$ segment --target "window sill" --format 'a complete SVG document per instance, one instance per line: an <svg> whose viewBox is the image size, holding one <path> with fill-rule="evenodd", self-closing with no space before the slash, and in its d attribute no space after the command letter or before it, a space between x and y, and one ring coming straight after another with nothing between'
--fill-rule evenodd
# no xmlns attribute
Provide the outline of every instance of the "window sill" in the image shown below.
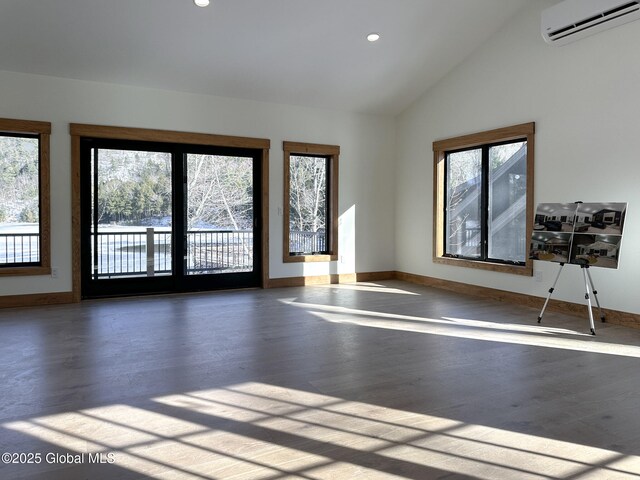
<svg viewBox="0 0 640 480"><path fill-rule="evenodd" d="M289 255L284 257L283 261L286 263L312 262L323 262L338 261L338 255L333 255L319 254L317 255Z"/></svg>
<svg viewBox="0 0 640 480"><path fill-rule="evenodd" d="M51 267L35 266L26 266L24 267L5 267L7 268L0 267L0 277L5 276L31 276L40 275L42 276L51 274Z"/></svg>
<svg viewBox="0 0 640 480"><path fill-rule="evenodd" d="M460 259L448 257L433 257L433 263L484 270L496 272L520 275L525 276L533 276L533 265L531 260L527 260L526 265L511 265L499 263L495 263L480 261L475 261L467 259Z"/></svg>

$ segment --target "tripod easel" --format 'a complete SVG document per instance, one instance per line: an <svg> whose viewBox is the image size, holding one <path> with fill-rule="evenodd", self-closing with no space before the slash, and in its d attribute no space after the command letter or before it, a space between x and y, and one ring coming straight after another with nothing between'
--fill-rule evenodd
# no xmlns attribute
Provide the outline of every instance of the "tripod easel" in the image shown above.
<svg viewBox="0 0 640 480"><path fill-rule="evenodd" d="M580 266L582 270L585 284L585 299L587 300L591 334L595 336L595 328L590 295L590 291L592 292L599 310L601 321L605 323L605 317L601 308L589 269L589 265L585 265L581 264ZM538 323L541 323L542 318L551 296L555 289L555 287L559 278L565 263L561 261L559 270L552 287L548 290L548 295L538 318Z"/></svg>

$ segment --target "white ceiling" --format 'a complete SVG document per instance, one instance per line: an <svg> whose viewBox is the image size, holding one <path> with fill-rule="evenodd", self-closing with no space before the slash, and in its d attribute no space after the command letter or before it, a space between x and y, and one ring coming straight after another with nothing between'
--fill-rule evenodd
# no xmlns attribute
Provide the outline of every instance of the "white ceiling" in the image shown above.
<svg viewBox="0 0 640 480"><path fill-rule="evenodd" d="M197 8L191 0L0 0L0 70L5 70L273 102L381 114L396 115L499 29L528 0L213 0L208 8ZM375 31L383 36L377 43L366 42L366 34Z"/></svg>

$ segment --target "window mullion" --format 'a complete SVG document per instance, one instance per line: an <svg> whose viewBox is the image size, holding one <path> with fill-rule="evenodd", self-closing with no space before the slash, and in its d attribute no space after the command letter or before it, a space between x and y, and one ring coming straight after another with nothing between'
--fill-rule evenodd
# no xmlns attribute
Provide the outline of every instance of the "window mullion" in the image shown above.
<svg viewBox="0 0 640 480"><path fill-rule="evenodd" d="M448 234L446 226L449 221L448 211L449 183L449 153L445 153L444 156L443 183L443 193L444 197L441 203L441 216L442 214L444 228L440 231L442 241L443 251L443 255L447 256L451 254L448 250L447 241Z"/></svg>
<svg viewBox="0 0 640 480"><path fill-rule="evenodd" d="M482 179L481 183L482 187L481 196L481 258L486 261L488 258L488 243L489 221L490 216L489 211L490 204L489 201L489 194L490 190L489 185L489 145L482 145Z"/></svg>

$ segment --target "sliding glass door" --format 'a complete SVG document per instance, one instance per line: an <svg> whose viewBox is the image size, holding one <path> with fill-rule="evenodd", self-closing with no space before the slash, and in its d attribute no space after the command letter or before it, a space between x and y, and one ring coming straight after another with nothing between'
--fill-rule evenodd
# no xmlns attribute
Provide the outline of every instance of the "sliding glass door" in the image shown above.
<svg viewBox="0 0 640 480"><path fill-rule="evenodd" d="M81 142L81 166L82 296L92 297L259 286L261 277L259 204L260 166L258 151L174 144L84 138Z"/></svg>

